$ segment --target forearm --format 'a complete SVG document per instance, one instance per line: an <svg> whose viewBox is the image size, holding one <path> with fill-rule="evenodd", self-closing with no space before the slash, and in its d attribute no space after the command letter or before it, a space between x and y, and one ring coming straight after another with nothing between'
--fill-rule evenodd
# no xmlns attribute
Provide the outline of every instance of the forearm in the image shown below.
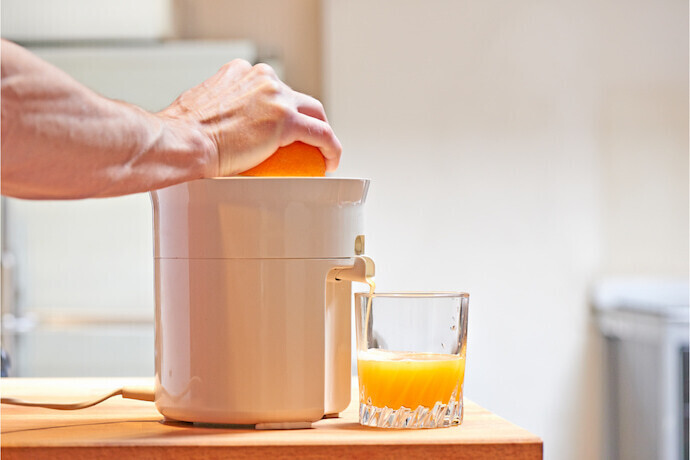
<svg viewBox="0 0 690 460"><path fill-rule="evenodd" d="M41 61L14 44L2 42L2 194L23 198L77 198L113 196L146 191L189 180L216 175L218 167L218 158L214 142L192 123L184 122L149 113L135 106L103 98L81 85L59 70Z"/></svg>

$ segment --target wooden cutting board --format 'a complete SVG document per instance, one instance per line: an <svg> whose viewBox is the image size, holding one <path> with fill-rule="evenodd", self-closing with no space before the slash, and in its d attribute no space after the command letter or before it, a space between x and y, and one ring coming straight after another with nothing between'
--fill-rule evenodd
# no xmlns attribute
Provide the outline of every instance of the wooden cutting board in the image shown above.
<svg viewBox="0 0 690 460"><path fill-rule="evenodd" d="M247 429L200 427L183 423L165 424L152 403L123 399L117 396L95 407L76 411L61 411L5 405L1 406L1 453L3 460L18 459L63 459L76 460L97 458L110 459L202 459L235 458L245 459L271 457L277 459L351 458L382 459L386 458L405 459L542 459L542 442L540 438L465 399L464 423L458 427L424 430L390 430L362 427L357 423L356 381L353 381L353 402L340 418L319 421L310 429L283 431L261 431ZM46 402L73 402L86 400L122 386L153 384L152 379L107 379L103 378L61 379L36 379L4 378L0 381L1 396Z"/></svg>

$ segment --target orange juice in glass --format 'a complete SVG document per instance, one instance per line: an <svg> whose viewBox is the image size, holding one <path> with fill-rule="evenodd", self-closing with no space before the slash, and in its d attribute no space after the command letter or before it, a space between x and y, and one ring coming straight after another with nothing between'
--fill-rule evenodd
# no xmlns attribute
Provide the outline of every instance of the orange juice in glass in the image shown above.
<svg viewBox="0 0 690 460"><path fill-rule="evenodd" d="M356 319L360 412L360 424L388 428L430 428L456 425L462 423L463 409L462 394L465 370L468 294L453 292L429 293L392 293L356 294Z"/></svg>

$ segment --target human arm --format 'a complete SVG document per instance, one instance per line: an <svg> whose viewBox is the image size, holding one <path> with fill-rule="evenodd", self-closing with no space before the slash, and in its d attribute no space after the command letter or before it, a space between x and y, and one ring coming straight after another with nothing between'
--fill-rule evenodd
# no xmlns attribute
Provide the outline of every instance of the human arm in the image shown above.
<svg viewBox="0 0 690 460"><path fill-rule="evenodd" d="M154 114L133 105L104 98L80 84L63 72L14 44L2 40L2 193L14 197L55 199L114 196L151 190L197 178L232 175L250 168L261 162L279 147L299 140L319 147L326 158L328 170L333 170L337 165L341 148L326 119L322 106L314 98L293 91L278 79L270 67L237 60L225 65L216 75L182 95L166 109Z"/></svg>

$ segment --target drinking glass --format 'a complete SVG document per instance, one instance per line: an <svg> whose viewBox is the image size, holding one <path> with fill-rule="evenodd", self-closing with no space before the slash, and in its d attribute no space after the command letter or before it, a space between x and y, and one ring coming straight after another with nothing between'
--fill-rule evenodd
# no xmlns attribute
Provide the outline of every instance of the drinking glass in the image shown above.
<svg viewBox="0 0 690 460"><path fill-rule="evenodd" d="M360 410L359 419L361 425L386 428L429 428L444 427L461 424L463 417L463 387L465 367L469 294L460 292L392 292L388 293L355 293L355 307Z"/></svg>

